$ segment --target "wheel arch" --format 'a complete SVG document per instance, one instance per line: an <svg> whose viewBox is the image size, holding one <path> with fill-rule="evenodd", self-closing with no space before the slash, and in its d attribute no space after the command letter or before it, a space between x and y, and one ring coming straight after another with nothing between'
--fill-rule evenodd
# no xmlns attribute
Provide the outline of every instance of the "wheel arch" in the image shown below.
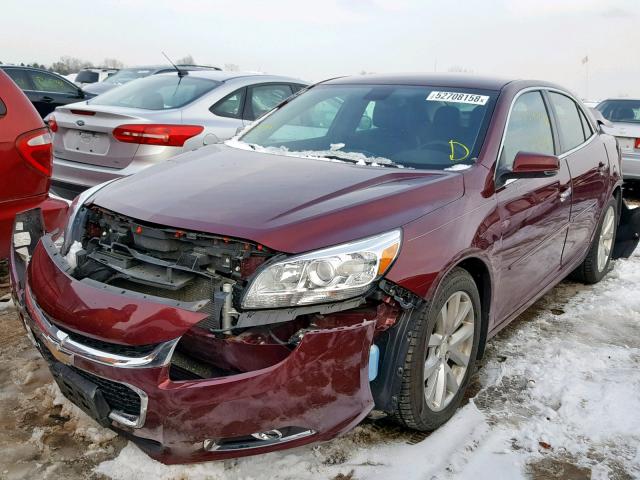
<svg viewBox="0 0 640 480"><path fill-rule="evenodd" d="M468 257L454 265L452 268L461 268L467 271L473 279L479 292L481 303L481 327L480 340L478 350L478 359L481 359L484 353L487 337L490 316L492 295L493 291L492 280L491 274L488 266L483 260L478 257Z"/></svg>
<svg viewBox="0 0 640 480"><path fill-rule="evenodd" d="M487 339L491 314L494 278L490 260L484 257L483 252L479 251L470 251L452 260L440 273L430 287L426 297L427 300L435 298L441 288L444 278L455 268L461 268L468 272L472 277L479 292L481 303L481 330L480 345L478 351L478 359L482 358L484 352Z"/></svg>
<svg viewBox="0 0 640 480"><path fill-rule="evenodd" d="M410 324L416 321L415 317L419 312L419 308L412 308L402 313L395 326L381 335L376 343L380 344L382 356L378 377L370 384L375 404L377 409L389 412L394 410L397 403L397 396L403 371L404 358L408 347L407 336ZM479 291L481 303L481 333L478 351L478 359L482 358L485 348L488 331L491 307L493 277L489 261L480 257L479 252L470 252L465 256L456 258L443 268L430 287L424 299L428 304L438 293L446 276L455 268L462 268L471 275Z"/></svg>

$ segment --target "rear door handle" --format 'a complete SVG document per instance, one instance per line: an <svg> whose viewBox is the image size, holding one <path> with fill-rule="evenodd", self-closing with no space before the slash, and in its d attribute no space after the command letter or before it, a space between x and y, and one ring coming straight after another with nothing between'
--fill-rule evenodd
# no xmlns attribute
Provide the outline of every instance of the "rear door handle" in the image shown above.
<svg viewBox="0 0 640 480"><path fill-rule="evenodd" d="M54 101L54 99L53 98L48 96L44 96L43 98L42 96L42 100L47 103L50 103Z"/></svg>

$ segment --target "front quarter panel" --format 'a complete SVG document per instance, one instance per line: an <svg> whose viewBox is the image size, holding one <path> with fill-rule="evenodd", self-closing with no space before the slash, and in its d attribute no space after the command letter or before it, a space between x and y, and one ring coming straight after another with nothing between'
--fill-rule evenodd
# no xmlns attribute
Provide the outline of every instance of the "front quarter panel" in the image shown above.
<svg viewBox="0 0 640 480"><path fill-rule="evenodd" d="M423 298L430 298L442 277L454 266L466 258L477 258L484 262L491 272L495 271L491 254L494 243L500 239L500 227L495 196L485 194L484 189L487 177L492 173L481 165L476 165L464 173L465 193L463 197L404 226L404 239L400 254L387 276L387 278Z"/></svg>

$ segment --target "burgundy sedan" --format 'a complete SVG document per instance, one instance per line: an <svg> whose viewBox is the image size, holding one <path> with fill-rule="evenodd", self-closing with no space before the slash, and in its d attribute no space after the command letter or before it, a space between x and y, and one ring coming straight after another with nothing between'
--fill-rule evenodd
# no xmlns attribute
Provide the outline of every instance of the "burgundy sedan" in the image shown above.
<svg viewBox="0 0 640 480"><path fill-rule="evenodd" d="M63 393L97 421L122 433L163 463L193 462L262 453L332 438L358 424L372 409L382 410L407 427L424 431L437 428L454 415L488 339L569 274L589 284L604 278L615 257L629 255L636 245L640 223L621 198L620 152L615 142L570 92L549 83L432 75L360 76L322 82L283 103L235 140L190 152L131 177L94 187L74 200L63 236L44 233L38 209L21 214L15 234L31 241L13 253L11 267L14 295L29 335L40 350Z"/></svg>

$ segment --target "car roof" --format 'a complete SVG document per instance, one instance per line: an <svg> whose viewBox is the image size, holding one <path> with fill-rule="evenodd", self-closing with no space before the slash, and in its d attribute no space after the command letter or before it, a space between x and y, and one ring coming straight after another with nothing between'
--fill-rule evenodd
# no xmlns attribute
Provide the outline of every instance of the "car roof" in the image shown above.
<svg viewBox="0 0 640 480"><path fill-rule="evenodd" d="M60 77L66 81L72 83L62 75L56 72L43 69L35 67L15 65L1 64L0 69L23 69L36 71L45 73Z"/></svg>
<svg viewBox="0 0 640 480"><path fill-rule="evenodd" d="M36 67L28 66L15 65L4 64L0 65L0 69L26 69L40 71L57 75L61 76L55 72L40 68Z"/></svg>
<svg viewBox="0 0 640 480"><path fill-rule="evenodd" d="M118 71L119 69L120 68L108 67L84 67L79 71L92 71L96 72L113 71Z"/></svg>
<svg viewBox="0 0 640 480"><path fill-rule="evenodd" d="M156 65L140 65L136 66L124 67L119 70L149 70L154 71L168 69L173 69L174 67L169 64L158 64ZM198 70L203 69L216 70L220 70L220 67L202 65L186 64L178 64L177 66L184 70Z"/></svg>
<svg viewBox="0 0 640 480"><path fill-rule="evenodd" d="M262 73L250 72L243 72L211 70L189 70L189 77L204 78L223 82L234 79L240 78L259 77L269 81L273 80L278 81L285 81L294 83L307 84L309 83L301 80L290 77L275 75L267 75ZM158 75L176 75L176 72L159 73Z"/></svg>
<svg viewBox="0 0 640 480"><path fill-rule="evenodd" d="M358 75L334 78L320 83L335 85L365 84L372 85L404 85L427 86L443 86L463 88L474 88L490 90L500 90L505 86L515 80L497 77L489 77L461 74L414 73L405 73L403 74L376 74Z"/></svg>

